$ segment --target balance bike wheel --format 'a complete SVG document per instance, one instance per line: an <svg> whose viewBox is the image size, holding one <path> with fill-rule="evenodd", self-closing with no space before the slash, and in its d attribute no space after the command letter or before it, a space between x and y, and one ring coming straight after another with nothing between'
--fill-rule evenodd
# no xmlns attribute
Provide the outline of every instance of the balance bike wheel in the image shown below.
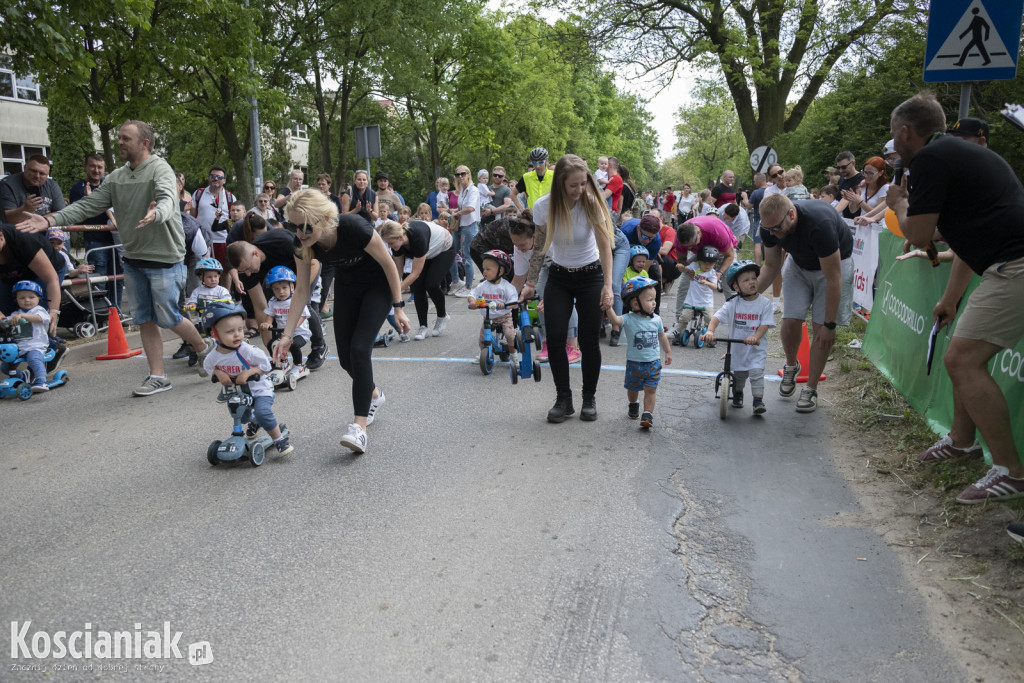
<svg viewBox="0 0 1024 683"><path fill-rule="evenodd" d="M720 419L726 419L728 412L728 408L731 386L730 376L726 375L722 379L719 391L720 391Z"/></svg>
<svg viewBox="0 0 1024 683"><path fill-rule="evenodd" d="M680 337L680 346L685 347L689 343L691 334L689 329L684 329Z"/></svg>
<svg viewBox="0 0 1024 683"><path fill-rule="evenodd" d="M287 386L290 391L294 391L296 387L297 380L295 374L288 373L286 381Z"/></svg>
<svg viewBox="0 0 1024 683"><path fill-rule="evenodd" d="M218 440L215 440L209 445L207 454L208 462L213 466L218 465L220 461L217 456L218 449L222 442Z"/></svg>
<svg viewBox="0 0 1024 683"><path fill-rule="evenodd" d="M533 361L533 377L535 382L541 382L541 364L537 361Z"/></svg>
<svg viewBox="0 0 1024 683"><path fill-rule="evenodd" d="M519 378L519 367L515 362L511 362L509 367L510 377L512 384L514 385L518 384Z"/></svg>
<svg viewBox="0 0 1024 683"><path fill-rule="evenodd" d="M695 333L693 337L694 347L697 348L701 348L705 345L705 341L701 336L706 332L706 328L701 328L699 333Z"/></svg>
<svg viewBox="0 0 1024 683"><path fill-rule="evenodd" d="M489 347L481 349L480 361L479 362L481 370L485 375L489 375L493 370L494 359L493 356L493 350Z"/></svg>
<svg viewBox="0 0 1024 683"><path fill-rule="evenodd" d="M17 395L20 400L27 400L31 398L33 394L30 384L22 382L17 389Z"/></svg>
<svg viewBox="0 0 1024 683"><path fill-rule="evenodd" d="M264 461L265 451L263 444L259 443L256 443L251 446L250 459L251 462L254 467L260 466Z"/></svg>

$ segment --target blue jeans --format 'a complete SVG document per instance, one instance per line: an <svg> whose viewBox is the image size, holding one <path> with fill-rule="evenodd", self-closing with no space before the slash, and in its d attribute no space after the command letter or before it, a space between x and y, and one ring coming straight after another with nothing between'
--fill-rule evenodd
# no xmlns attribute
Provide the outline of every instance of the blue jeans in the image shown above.
<svg viewBox="0 0 1024 683"><path fill-rule="evenodd" d="M33 382L41 379L45 381L47 376L45 364L43 360L43 353L37 349L18 354L25 358ZM3 363L0 366L4 375L8 375L14 368L14 364Z"/></svg>
<svg viewBox="0 0 1024 683"><path fill-rule="evenodd" d="M622 280L629 262L630 246L628 239L621 229L616 228L615 231L613 249L613 264L612 282L613 294L613 309L617 315L621 316L623 307L621 296Z"/></svg>
<svg viewBox="0 0 1024 683"><path fill-rule="evenodd" d="M268 433L278 426L277 420L272 410L272 406L274 401L274 396L254 396L252 407L245 417L250 419L243 420L246 422L250 421L255 414L255 421Z"/></svg>
<svg viewBox="0 0 1024 683"><path fill-rule="evenodd" d="M479 223L475 222L466 226L462 226L458 232L452 234L453 240L453 245L456 252L461 252L463 257L463 264L466 276L465 280L467 288L472 288L474 275L474 266L471 254L470 246L473 239L477 234L479 230ZM449 271L453 281L459 280L457 265L454 261Z"/></svg>
<svg viewBox="0 0 1024 683"><path fill-rule="evenodd" d="M154 322L159 326L166 329L172 328L183 320L178 308L178 301L186 279L186 269L183 261L166 268L142 268L134 266L126 261L124 265L125 271L125 283L130 287L136 303L134 322L140 324Z"/></svg>
<svg viewBox="0 0 1024 683"><path fill-rule="evenodd" d="M111 242L106 242L87 231L84 236L87 255L87 262L96 267L93 274L97 275L114 277L115 272L123 273L123 267L116 255L116 248L102 249L89 254L89 250L99 247L110 246ZM113 289L115 296L111 297L111 283L107 282L96 287L104 292L110 302L120 310L123 287L123 282L115 281Z"/></svg>

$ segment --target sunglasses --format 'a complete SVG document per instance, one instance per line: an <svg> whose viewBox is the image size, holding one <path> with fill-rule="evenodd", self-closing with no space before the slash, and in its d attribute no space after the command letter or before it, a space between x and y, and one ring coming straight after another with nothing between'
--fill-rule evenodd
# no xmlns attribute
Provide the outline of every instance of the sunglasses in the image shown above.
<svg viewBox="0 0 1024 683"><path fill-rule="evenodd" d="M224 175L210 174L209 177L212 180L222 180L226 177Z"/></svg>
<svg viewBox="0 0 1024 683"><path fill-rule="evenodd" d="M263 188L265 190L273 190L277 188L273 185L264 185Z"/></svg>
<svg viewBox="0 0 1024 683"><path fill-rule="evenodd" d="M500 174L494 173L493 175L492 173L492 178L499 179L506 177L503 175L505 174Z"/></svg>
<svg viewBox="0 0 1024 683"><path fill-rule="evenodd" d="M847 163L842 165L837 165L837 170L844 171L852 164L848 163Z"/></svg>
<svg viewBox="0 0 1024 683"><path fill-rule="evenodd" d="M781 170L769 176L772 178L776 178L781 176L784 175L784 172L785 171Z"/></svg>
<svg viewBox="0 0 1024 683"><path fill-rule="evenodd" d="M286 221L281 223L285 229L293 233L298 234L302 231L302 234L309 235L313 233L314 227L307 223L303 225L299 225Z"/></svg>
<svg viewBox="0 0 1024 683"><path fill-rule="evenodd" d="M779 232L783 229L781 221L780 223L773 227L769 227L762 224L760 227L768 232L773 234Z"/></svg>
<svg viewBox="0 0 1024 683"><path fill-rule="evenodd" d="M468 172L458 172L453 175L456 177L460 177L467 176L468 174Z"/></svg>
<svg viewBox="0 0 1024 683"><path fill-rule="evenodd" d="M642 231L638 231L637 235L639 239L645 239L649 240L653 239L658 235L649 233Z"/></svg>

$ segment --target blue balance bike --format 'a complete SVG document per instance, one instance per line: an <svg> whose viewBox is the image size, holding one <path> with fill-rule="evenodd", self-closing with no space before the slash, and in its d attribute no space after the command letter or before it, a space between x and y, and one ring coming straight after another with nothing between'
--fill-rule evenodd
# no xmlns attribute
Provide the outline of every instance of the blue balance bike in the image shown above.
<svg viewBox="0 0 1024 683"><path fill-rule="evenodd" d="M31 323L21 320L17 325L6 318L0 322L0 361L9 365L9 376L0 381L0 398L4 398L17 396L20 400L27 400L33 396L31 385L32 377L27 369L17 370L18 366L27 362L18 350L17 339L32 337ZM53 389L64 385L70 380L65 370L57 370L47 382L48 388ZM54 350L48 349L43 356L44 363L51 361L55 354Z"/></svg>
<svg viewBox="0 0 1024 683"><path fill-rule="evenodd" d="M512 310L513 324L516 329L515 340L515 349L509 349L501 323L491 323L490 316L491 306L481 299L470 308L485 308L485 322L479 362L482 373L486 375L492 374L496 356L503 362L510 361L509 373L512 384L517 384L520 378L527 379L531 377L537 382L541 381L541 372L540 363L534 360L530 345L538 343L534 336L529 310ZM513 355L513 350L519 354L518 361Z"/></svg>
<svg viewBox="0 0 1024 683"><path fill-rule="evenodd" d="M266 450L273 445L273 439L265 434L251 439L247 437L243 427L253 420L254 416L252 410L253 398L247 387L235 386L222 386L217 398L218 403L227 403L228 409L233 419L232 435L224 441L216 440L210 444L207 454L209 463L214 466L223 463L237 463L247 459L256 468L264 462ZM280 424L282 436L287 436L291 433L284 425Z"/></svg>
<svg viewBox="0 0 1024 683"><path fill-rule="evenodd" d="M703 309L693 309L693 315L686 327L678 336L678 345L685 347L688 343L692 342L694 348L702 348L705 343L701 336L707 331L708 321L706 313Z"/></svg>

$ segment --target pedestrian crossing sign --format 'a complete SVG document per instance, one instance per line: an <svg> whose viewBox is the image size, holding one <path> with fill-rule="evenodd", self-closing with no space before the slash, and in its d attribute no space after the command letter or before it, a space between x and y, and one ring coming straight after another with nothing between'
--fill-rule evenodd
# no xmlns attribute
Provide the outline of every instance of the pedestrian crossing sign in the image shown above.
<svg viewBox="0 0 1024 683"><path fill-rule="evenodd" d="M1013 79L1016 75L1022 19L1024 15L1024 0L931 0L925 58L924 82L980 81Z"/></svg>

